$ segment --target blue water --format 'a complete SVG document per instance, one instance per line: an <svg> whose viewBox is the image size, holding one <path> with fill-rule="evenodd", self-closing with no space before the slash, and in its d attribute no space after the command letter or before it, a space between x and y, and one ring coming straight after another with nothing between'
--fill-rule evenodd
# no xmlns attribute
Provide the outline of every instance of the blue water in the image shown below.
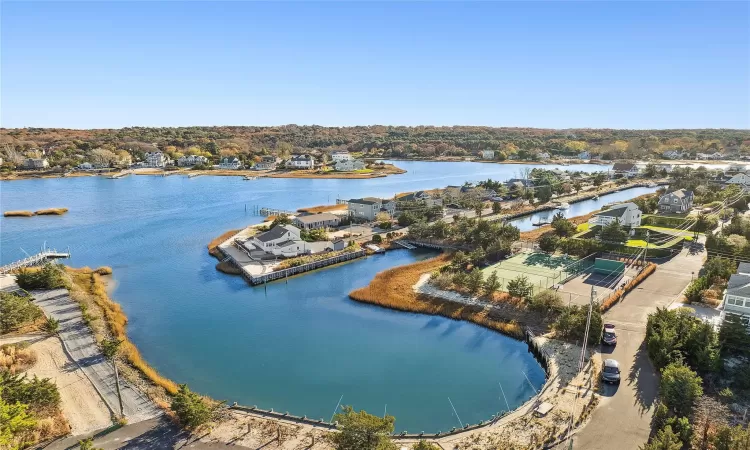
<svg viewBox="0 0 750 450"><path fill-rule="evenodd" d="M450 397L463 423L475 423L505 409L498 383L502 383L512 408L517 406L534 393L522 374L523 370L537 389L544 382L544 373L522 343L466 322L393 311L354 302L346 296L352 289L366 285L376 272L427 257L429 253L400 250L267 285L267 290L249 287L242 279L216 272L216 261L206 253L206 243L226 230L262 220L244 211L256 205L290 209L333 202L337 197L381 196L491 178L501 180L514 177L523 166L473 163L397 162L408 174L370 180L262 179L248 182L236 177L168 177L132 176L117 180L98 178L47 179L0 182L0 210L66 207L71 211L63 216L41 216L28 219L0 219L0 263L19 259L43 246L71 249L73 266L112 265L118 285L114 295L129 317L128 333L149 363L166 376L216 398L328 420L342 394L344 403L381 415L385 408L397 418L396 430L443 432L459 424L448 401ZM601 170L600 166L569 166L573 170Z"/></svg>

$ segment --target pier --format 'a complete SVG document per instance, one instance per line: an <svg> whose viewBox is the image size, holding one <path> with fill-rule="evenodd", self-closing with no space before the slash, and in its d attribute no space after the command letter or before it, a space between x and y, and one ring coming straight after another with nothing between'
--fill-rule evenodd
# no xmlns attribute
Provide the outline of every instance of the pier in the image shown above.
<svg viewBox="0 0 750 450"><path fill-rule="evenodd" d="M70 252L60 252L54 249L46 249L36 254L29 256L26 258L0 267L0 273L8 273L21 268L43 264L52 259L70 258Z"/></svg>
<svg viewBox="0 0 750 450"><path fill-rule="evenodd" d="M256 204L253 208L253 213L257 215L266 216L275 216L286 215L290 216L299 214L297 212L280 209L264 207L260 207Z"/></svg>

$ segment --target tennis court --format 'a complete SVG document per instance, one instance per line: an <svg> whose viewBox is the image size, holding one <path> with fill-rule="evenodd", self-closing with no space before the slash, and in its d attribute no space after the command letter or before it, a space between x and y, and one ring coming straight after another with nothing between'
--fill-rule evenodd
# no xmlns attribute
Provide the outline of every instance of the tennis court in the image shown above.
<svg viewBox="0 0 750 450"><path fill-rule="evenodd" d="M520 253L508 259L487 267L482 271L485 279L493 272L497 274L502 286L501 290L505 290L508 282L522 275L527 277L534 287L534 292L551 287L556 284L577 273L588 268L576 258L567 255L555 256L544 253L533 252L535 253Z"/></svg>

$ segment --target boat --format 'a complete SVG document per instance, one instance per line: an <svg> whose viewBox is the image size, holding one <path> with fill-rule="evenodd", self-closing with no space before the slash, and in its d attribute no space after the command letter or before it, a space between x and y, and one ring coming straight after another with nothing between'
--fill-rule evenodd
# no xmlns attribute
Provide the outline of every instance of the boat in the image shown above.
<svg viewBox="0 0 750 450"><path fill-rule="evenodd" d="M245 175L243 178L243 180L257 180L257 176Z"/></svg>
<svg viewBox="0 0 750 450"><path fill-rule="evenodd" d="M538 227L542 226L549 225L551 222L544 220L540 220L540 221L532 223L533 226L537 226Z"/></svg>
<svg viewBox="0 0 750 450"><path fill-rule="evenodd" d="M567 202L561 202L557 208L558 209L563 210L567 210L570 206Z"/></svg>
<svg viewBox="0 0 750 450"><path fill-rule="evenodd" d="M594 195L596 196L592 197L593 200L599 200L599 196L598 195Z"/></svg>

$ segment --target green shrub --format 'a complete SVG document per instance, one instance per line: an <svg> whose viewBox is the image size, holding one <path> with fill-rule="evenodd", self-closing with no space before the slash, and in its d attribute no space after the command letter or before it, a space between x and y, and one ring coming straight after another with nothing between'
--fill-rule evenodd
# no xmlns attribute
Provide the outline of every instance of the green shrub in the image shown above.
<svg viewBox="0 0 750 450"><path fill-rule="evenodd" d="M201 396L191 391L186 384L181 384L177 393L173 396L170 408L172 409L182 425L189 429L193 429L209 422L213 418L214 410Z"/></svg>
<svg viewBox="0 0 750 450"><path fill-rule="evenodd" d="M568 307L563 307L553 326L553 328L560 336L580 342L584 339L589 307L581 305L575 305ZM588 340L589 344L595 344L600 340L603 327L603 322L600 310L600 305L595 302L592 308L590 327Z"/></svg>
<svg viewBox="0 0 750 450"><path fill-rule="evenodd" d="M396 450L396 446L392 441L390 436L394 429L395 418L389 415L384 417L374 416L363 411L355 412L351 406L342 406L343 412L335 415L334 420L338 425L339 432L332 434L330 438L335 450Z"/></svg>
<svg viewBox="0 0 750 450"><path fill-rule="evenodd" d="M0 385L2 388L2 396L4 400L10 403L18 402L29 405L30 409L34 411L48 410L59 407L61 400L59 392L55 383L46 378L41 379L36 376L29 380L26 375L13 375L8 371L0 372Z"/></svg>
<svg viewBox="0 0 750 450"><path fill-rule="evenodd" d="M662 373L662 378L660 386L660 399L669 409L676 416L682 417L691 415L695 402L703 393L701 377L688 367L680 363L673 363L665 367Z"/></svg>
<svg viewBox="0 0 750 450"><path fill-rule="evenodd" d="M7 333L18 329L25 325L32 323L42 315L38 307L31 302L31 298L12 293L0 292L0 334Z"/></svg>
<svg viewBox="0 0 750 450"><path fill-rule="evenodd" d="M68 284L64 276L62 266L55 264L46 264L40 269L22 269L17 276L17 283L21 288L26 290L43 289L45 290L63 288L67 288Z"/></svg>

